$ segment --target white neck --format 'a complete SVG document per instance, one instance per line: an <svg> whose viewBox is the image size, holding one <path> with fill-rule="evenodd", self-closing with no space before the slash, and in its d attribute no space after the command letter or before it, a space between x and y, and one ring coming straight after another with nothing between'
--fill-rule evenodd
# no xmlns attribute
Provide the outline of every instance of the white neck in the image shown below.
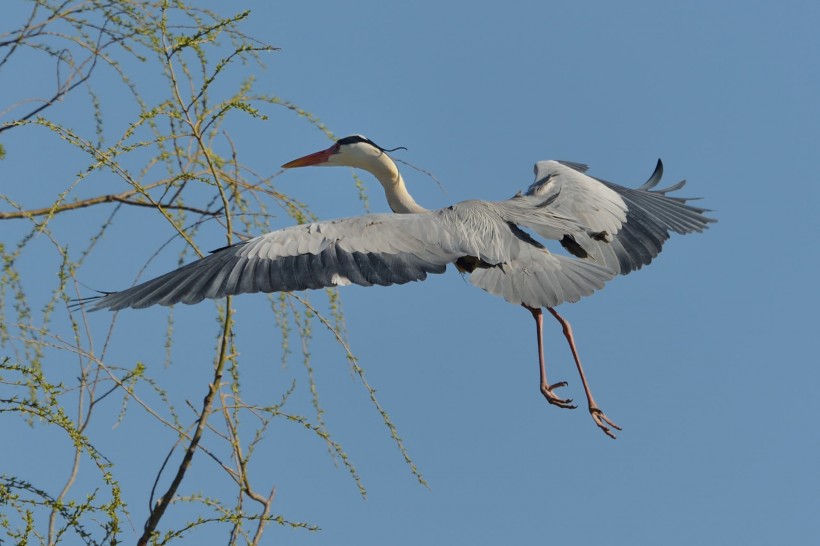
<svg viewBox="0 0 820 546"><path fill-rule="evenodd" d="M371 161L365 166L360 167L374 175L383 186L389 206L393 212L400 214L423 213L429 211L415 202L413 198L409 193L395 163L388 157L386 153L382 153Z"/></svg>

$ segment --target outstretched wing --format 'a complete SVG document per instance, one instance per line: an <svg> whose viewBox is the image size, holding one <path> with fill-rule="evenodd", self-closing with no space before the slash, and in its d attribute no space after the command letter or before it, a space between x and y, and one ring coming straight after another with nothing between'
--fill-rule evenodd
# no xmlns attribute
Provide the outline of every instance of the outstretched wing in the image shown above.
<svg viewBox="0 0 820 546"><path fill-rule="evenodd" d="M615 274L595 264L552 255L542 246L504 218L493 203L469 201L430 213L398 215L371 215L290 227L221 249L202 259L134 287L99 298L91 310L141 308L155 305L192 304L229 295L257 292L293 291L351 284L366 286L399 284L425 279L428 274L444 272L448 263L468 261L477 265L470 278L474 284L509 301L535 306L554 306L566 301L574 301L600 287Z"/></svg>
<svg viewBox="0 0 820 546"><path fill-rule="evenodd" d="M104 296L96 301L92 310L104 309L143 308L153 305L194 304L206 299L217 299L229 295L259 292L294 291L352 284L365 286L400 284L423 279L430 273L444 273L447 264L458 258L462 253L457 240L441 229L439 217L431 214L417 215L373 215L295 226L269 233L216 251L204 258L134 287Z"/></svg>
<svg viewBox="0 0 820 546"><path fill-rule="evenodd" d="M648 181L636 190L585 175L586 165L551 160L535 163L535 180L526 193L527 199L541 201L543 207L578 220L587 226L588 230L567 235L562 244L576 256L589 259L620 274L626 274L650 263L660 252L671 231L683 234L704 231L714 220L703 215L708 210L687 204L690 199L666 195L683 187L685 180L665 189L653 190L661 178L664 169L660 160ZM538 225L529 227L539 232Z"/></svg>

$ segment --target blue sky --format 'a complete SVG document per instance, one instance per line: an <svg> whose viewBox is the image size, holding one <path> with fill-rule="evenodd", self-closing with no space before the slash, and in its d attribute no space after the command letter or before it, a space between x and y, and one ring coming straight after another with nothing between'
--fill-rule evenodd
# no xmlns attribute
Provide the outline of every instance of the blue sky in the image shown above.
<svg viewBox="0 0 820 546"><path fill-rule="evenodd" d="M559 309L572 323L594 394L604 411L624 429L615 442L598 432L583 407L571 412L547 405L538 391L534 328L529 314L475 289L454 272L402 287L342 289L350 343L430 487L418 486L331 336L317 330L311 354L329 428L353 460L369 493L363 501L345 470L335 467L322 446L287 424L274 425L257 460L261 481L277 487L277 513L322 526L320 534L270 528L268 541L295 544L591 543L736 544L809 543L820 538L820 442L814 418L815 387L820 381L817 352L818 259L818 146L820 142L820 8L809 2L606 2L405 3L365 2L235 2L253 10L246 32L280 48L257 74L258 90L298 102L340 136L361 132L385 147L407 146L393 155L436 174L446 192L424 175L402 167L416 201L431 209L469 198L502 199L529 185L534 161L553 158L589 163L593 175L634 186L644 182L661 156L669 183L686 177L685 195L700 196L720 222L703 234L672 238L652 266L612 282L601 293ZM174 312L177 341L174 366L164 369L164 309L125 312L112 350L124 363L145 362L164 380L191 388L179 395L199 401L210 378L209 354L214 342L213 315L182 306ZM281 163L329 145L323 135L284 109L268 109L269 121L249 123L234 137L247 162L266 175L277 172ZM133 412L104 440L103 453L133 470L132 517L141 527L149 482L174 438ZM264 298L236 299L251 399L281 396L279 340ZM351 180L343 169L302 169L280 175L276 186L306 202L322 219L363 213ZM97 272L86 272L89 285L107 289L123 287L169 234L150 231L134 242L138 225L117 225L106 238L112 264L97 257ZM58 144L45 162L40 147L3 140L9 157L0 164L2 190L33 206L45 206L31 188L66 171ZM545 340L551 378L569 380L568 393L578 401L584 398L558 324L547 318ZM373 211L387 211L378 182L364 174ZM207 249L221 246L225 238L206 230L200 243ZM151 265L154 274L176 266L170 252ZM37 430L14 430L22 445L37 441ZM36 256L26 256L32 279L44 274ZM146 435L168 447L143 453ZM208 460L199 458L194 475L209 477ZM113 428L119 408L113 404L110 418L99 426ZM12 469L21 461L6 453L0 459ZM301 378L297 354L287 369Z"/></svg>

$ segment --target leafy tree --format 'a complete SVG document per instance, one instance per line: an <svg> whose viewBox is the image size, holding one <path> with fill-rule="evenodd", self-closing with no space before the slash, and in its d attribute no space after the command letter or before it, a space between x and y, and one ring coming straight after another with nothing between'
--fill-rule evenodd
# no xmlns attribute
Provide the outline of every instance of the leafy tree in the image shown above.
<svg viewBox="0 0 820 546"><path fill-rule="evenodd" d="M264 123L270 110L282 107L331 137L331 133L314 117L287 100L255 92L253 74L276 49L242 33L249 11L226 17L177 0L30 0L23 18L5 17L0 36L0 79L18 84L4 87L0 117L0 221L0 420L30 426L48 457L73 460L58 485L40 474L36 457L29 466L0 465L0 529L11 543L115 544L135 535L139 544L165 544L204 528L222 526L228 544L257 544L269 523L314 531L316 523L289 520L275 504L275 486L256 482L252 462L256 448L268 441L273 422L288 422L319 439L365 495L365 488L342 446L330 436L320 401L309 350L315 327L326 329L337 342L415 476L424 483L346 341L339 298L333 289L310 297L290 293L269 295L271 317L280 333L282 363L291 360L294 346L300 348L306 387L289 380L263 404L244 400L239 342L241 329L255 327L232 309L231 297L213 306L217 326L210 378L201 379L202 402L184 406L142 361L110 358L122 338L117 314L91 318L76 300L89 292L82 284L104 260L97 255L116 224L173 236L154 253L177 252L180 263L204 254L195 241L202 230L220 230L227 245L253 234L312 219L310 208L277 190L274 178L243 162L242 150L230 135L245 123ZM176 438L168 446L159 441L153 449L161 456L153 486L136 492L122 491L123 468L101 448L113 424L124 427L133 411L148 417ZM23 143L46 163L53 148L66 147L73 163L61 166L59 179L44 181L9 177L21 148ZM232 486L232 495L211 496L206 482L191 473L194 461L217 471ZM173 312L167 311L166 366L175 366ZM309 413L290 410L291 400L303 390L311 401ZM136 495L147 496L149 510L136 509L123 499ZM116 399L120 410L114 420L97 408ZM38 204L28 203L32 184L37 184ZM149 434L135 428L129 435ZM175 510L184 516L166 517Z"/></svg>

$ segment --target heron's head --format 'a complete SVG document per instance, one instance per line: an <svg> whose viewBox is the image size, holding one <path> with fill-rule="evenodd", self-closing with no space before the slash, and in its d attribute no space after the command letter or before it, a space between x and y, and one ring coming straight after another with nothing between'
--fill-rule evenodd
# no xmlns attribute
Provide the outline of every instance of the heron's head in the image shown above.
<svg viewBox="0 0 820 546"><path fill-rule="evenodd" d="M347 166L372 171L373 166L386 158L386 152L405 148L395 148L388 151L362 135L353 135L340 139L328 148L299 158L284 164L282 168L291 168L311 166Z"/></svg>

